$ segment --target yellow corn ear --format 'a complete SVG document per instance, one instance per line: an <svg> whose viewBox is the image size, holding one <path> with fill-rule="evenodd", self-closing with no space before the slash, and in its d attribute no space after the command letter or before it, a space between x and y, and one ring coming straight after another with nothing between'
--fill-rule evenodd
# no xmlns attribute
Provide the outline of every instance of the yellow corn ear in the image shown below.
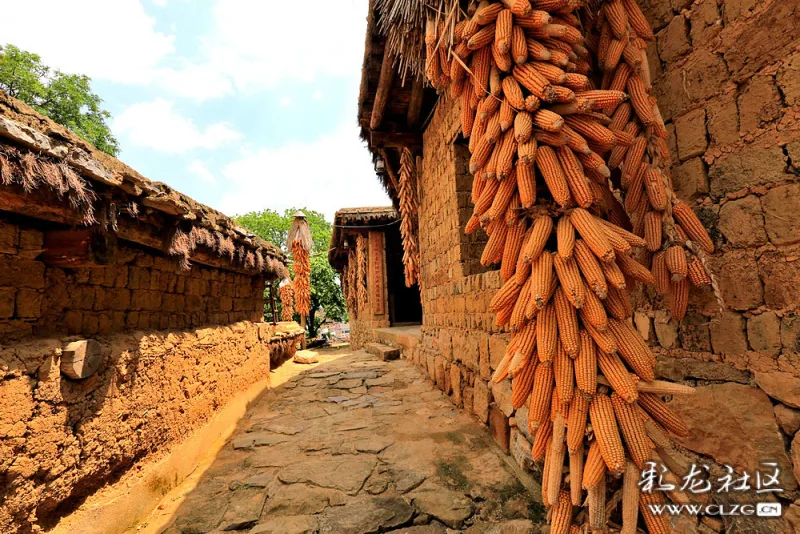
<svg viewBox="0 0 800 534"><path fill-rule="evenodd" d="M635 0L622 0L622 3L625 8L630 26L639 37L647 41L651 41L655 38L651 27L643 13Z"/></svg>
<svg viewBox="0 0 800 534"><path fill-rule="evenodd" d="M643 393L639 393L638 403L653 420L661 425L668 431L680 437L686 437L689 433L688 427L666 404L658 395L651 393Z"/></svg>
<svg viewBox="0 0 800 534"><path fill-rule="evenodd" d="M512 382L512 405L516 410L524 405L530 395L533 385L533 378L538 362L535 358L529 358L527 363L521 371Z"/></svg>
<svg viewBox="0 0 800 534"><path fill-rule="evenodd" d="M672 209L674 217L686 234L688 238L695 242L708 254L713 253L714 246L706 230L693 210L685 203L685 202L679 201L674 203Z"/></svg>
<svg viewBox="0 0 800 534"><path fill-rule="evenodd" d="M585 293L585 287L580 272L574 259L565 260L556 254L553 257L553 264L559 281L566 297L575 308L581 308L584 304L586 296Z"/></svg>
<svg viewBox="0 0 800 534"><path fill-rule="evenodd" d="M689 263L687 272L690 282L696 287L700 287L704 285L710 285L712 282L711 278L704 267L700 259L694 258Z"/></svg>
<svg viewBox="0 0 800 534"><path fill-rule="evenodd" d="M653 112L653 108L652 103L649 98L648 91L643 80L638 74L633 74L628 80L627 85L627 89L631 99L632 104L637 116L644 125L650 125L655 123L655 116Z"/></svg>
<svg viewBox="0 0 800 534"><path fill-rule="evenodd" d="M610 398L606 394L597 393L590 404L589 412L593 430L602 456L608 470L615 475L619 475L624 472L625 462L625 454Z"/></svg>
<svg viewBox="0 0 800 534"><path fill-rule="evenodd" d="M572 399L575 388L573 361L567 354L559 344L553 362L554 373L556 386L558 393L559 399L566 399L567 404Z"/></svg>
<svg viewBox="0 0 800 534"><path fill-rule="evenodd" d="M645 215L644 226L644 236L646 243L647 250L653 252L657 251L661 248L662 236L662 214L657 211L650 211Z"/></svg>
<svg viewBox="0 0 800 534"><path fill-rule="evenodd" d="M689 286L689 282L687 278L682 280L671 282L670 297L670 313L672 317L679 321L682 320L686 313L688 304Z"/></svg>
<svg viewBox="0 0 800 534"><path fill-rule="evenodd" d="M512 60L517 64L522 64L526 62L528 57L528 52L525 34L521 26L515 25L512 30L511 49Z"/></svg>
<svg viewBox="0 0 800 534"><path fill-rule="evenodd" d="M554 306L556 314L558 329L558 336L562 347L570 357L574 358L578 355L580 348L580 341L578 321L576 311L565 295L562 288L558 287L554 295Z"/></svg>
<svg viewBox="0 0 800 534"><path fill-rule="evenodd" d="M517 167L517 183L522 207L527 208L533 206L536 202L536 190L535 175L532 164L525 164L522 160L518 160Z"/></svg>
<svg viewBox="0 0 800 534"><path fill-rule="evenodd" d="M526 228L524 222L512 224L508 231L505 242L505 247L502 254L501 277L504 281L513 277L516 271L516 265L523 244L523 240L525 236Z"/></svg>
<svg viewBox="0 0 800 534"><path fill-rule="evenodd" d="M624 275L615 260L614 261L601 263L601 267L608 283L614 287L621 290L626 288L626 283Z"/></svg>
<svg viewBox="0 0 800 534"><path fill-rule="evenodd" d="M574 250L574 257L581 273L594 293L601 299L607 298L608 286L602 269L598 260L583 239L576 239Z"/></svg>
<svg viewBox="0 0 800 534"><path fill-rule="evenodd" d="M535 220L530 234L523 248L523 255L524 261L531 262L540 256L552 232L553 226L553 221L548 215L542 215Z"/></svg>
<svg viewBox="0 0 800 534"><path fill-rule="evenodd" d="M540 363L536 368L534 375L534 379L529 408L529 427L535 429L549 420L553 389L554 373L552 365Z"/></svg>
<svg viewBox="0 0 800 534"><path fill-rule="evenodd" d="M516 278L512 278L504 283L503 285L494 296L490 302L489 308L493 311L497 311L509 304L514 302L518 296L522 286L516 282Z"/></svg>
<svg viewBox="0 0 800 534"><path fill-rule="evenodd" d="M645 267L626 254L618 254L616 260L617 263L623 273L628 276L647 285L655 285L655 280L651 272Z"/></svg>
<svg viewBox="0 0 800 534"><path fill-rule="evenodd" d="M569 534L572 517L572 505L569 493L563 490L559 490L557 497L557 502L555 502L551 518L551 525L550 532L553 534Z"/></svg>
<svg viewBox="0 0 800 534"><path fill-rule="evenodd" d="M524 143L530 140L533 130L533 124L531 114L526 111L521 111L516 114L514 121L514 134L518 143Z"/></svg>
<svg viewBox="0 0 800 534"><path fill-rule="evenodd" d="M661 170L651 166L645 173L644 178L645 187L650 204L655 210L662 211L666 209L667 203L666 191Z"/></svg>
<svg viewBox="0 0 800 534"><path fill-rule="evenodd" d="M557 340L557 333L556 314L555 309L552 303L547 303L541 310L537 317L537 338L539 361L546 362L552 361L556 354Z"/></svg>
<svg viewBox="0 0 800 534"><path fill-rule="evenodd" d="M594 328L601 331L605 331L608 326L608 319L606 311L600 299L585 285L585 294L584 305L581 309L581 317L584 321L588 321Z"/></svg>
<svg viewBox="0 0 800 534"><path fill-rule="evenodd" d="M615 254L611 245L602 229L595 220L594 216L587 211L581 208L577 208L573 210L570 220L585 242L595 255L604 263L610 262L614 259Z"/></svg>
<svg viewBox="0 0 800 534"><path fill-rule="evenodd" d="M650 459L652 448L652 443L648 437L645 430L644 423L637 413L635 406L625 401L621 396L616 393L612 393L611 399L615 414L621 430L629 456L638 469L643 469L645 464Z"/></svg>
<svg viewBox="0 0 800 534"><path fill-rule="evenodd" d="M665 500L663 493L659 492L647 493L641 492L639 498L639 509L645 523L647 530L650 534L669 534L673 531L666 517L662 515L655 515L651 509L651 506L655 507L664 504Z"/></svg>
<svg viewBox="0 0 800 534"><path fill-rule="evenodd" d="M521 110L525 108L525 98L517 80L512 76L506 76L502 82L502 88L504 97L514 109Z"/></svg>
<svg viewBox="0 0 800 534"><path fill-rule="evenodd" d="M536 432L535 437L531 453L532 459L537 462L541 461L544 457L546 452L549 448L550 441L552 436L553 425L548 416L546 417L543 423L533 426L533 422L529 419L529 429L531 433ZM533 399L533 394L530 398ZM529 410L529 417L531 412ZM547 465L545 462L545 468Z"/></svg>
<svg viewBox="0 0 800 534"><path fill-rule="evenodd" d="M604 306L609 314L616 319L622 321L628 318L632 317L632 307L627 292L623 290L619 290L611 286L604 302Z"/></svg>
<svg viewBox="0 0 800 534"><path fill-rule="evenodd" d="M575 235L574 226L570 223L569 214L565 214L560 217L557 226L557 246L558 254L564 259L568 259L572 257L575 241Z"/></svg>
<svg viewBox="0 0 800 534"><path fill-rule="evenodd" d="M592 205L594 198L590 187L589 186L582 166L572 149L567 146L563 146L558 149L558 159L565 176L571 194L577 205L582 208L587 208Z"/></svg>
<svg viewBox="0 0 800 534"><path fill-rule="evenodd" d="M574 392L570 405L567 426L567 435L566 439L568 451L572 454L580 449L584 439L587 419L588 415L588 401L583 391L577 388Z"/></svg>
<svg viewBox="0 0 800 534"><path fill-rule="evenodd" d="M596 439L591 442L584 467L583 476L583 489L589 489L597 486L605 477L607 470L606 466L599 448L598 442Z"/></svg>
<svg viewBox="0 0 800 534"><path fill-rule="evenodd" d="M594 342L588 332L581 330L580 335L580 350L575 360L574 367L576 379L576 383L580 391L587 395L592 395L596 392L597 380L596 347Z"/></svg>
<svg viewBox="0 0 800 534"><path fill-rule="evenodd" d="M669 293L671 280L669 271L666 262L666 254L662 251L654 253L652 260L652 271L656 284L655 283L657 291L662 295L666 295Z"/></svg>
<svg viewBox="0 0 800 534"><path fill-rule="evenodd" d="M685 252L682 246L677 245L673 245L666 250L665 257L667 267L671 274L671 279L674 281L678 281L684 279L688 273L688 266Z"/></svg>

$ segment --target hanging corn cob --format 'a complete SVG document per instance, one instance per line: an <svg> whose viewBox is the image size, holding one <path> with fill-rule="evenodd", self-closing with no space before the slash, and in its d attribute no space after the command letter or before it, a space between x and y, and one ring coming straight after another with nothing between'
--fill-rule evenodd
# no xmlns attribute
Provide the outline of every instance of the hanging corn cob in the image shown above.
<svg viewBox="0 0 800 534"><path fill-rule="evenodd" d="M606 489L623 486L620 476L629 471L623 490L623 530L635 533L639 516L635 506L657 497L638 495L638 470L655 448L645 433L645 417L677 435L686 430L659 395L690 393L692 388L655 381L655 356L629 321L632 313L628 293L638 281L670 294L670 311L679 320L685 312L690 283L699 287L713 281L703 255L714 251L712 242L690 207L676 199L669 177L665 129L652 96L644 47L654 36L634 0L610 0L587 7L582 0L482 0L472 15L447 32L450 23L429 18L426 30L427 76L432 85L460 102L462 134L469 139L474 211L465 231L471 233L482 227L490 236L480 262L501 265L502 286L489 305L500 327L508 325L513 337L491 380L512 379L512 404L529 404L529 429L536 434L531 454L535 461L544 460L542 491L546 506L552 506L552 532L569 532L573 522L572 504L588 503L588 525L595 530L607 529ZM644 526L657 532L661 524L643 511ZM580 470L564 482L563 469Z"/></svg>
<svg viewBox="0 0 800 534"><path fill-rule="evenodd" d="M282 280L279 285L279 294L281 301L281 321L292 321L294 312L294 289L291 280L287 278Z"/></svg>
<svg viewBox="0 0 800 534"><path fill-rule="evenodd" d="M358 235L356 243L356 282L357 308L359 312L363 311L366 307L368 303L367 276L368 260L368 239L363 235Z"/></svg>
<svg viewBox="0 0 800 534"><path fill-rule="evenodd" d="M310 253L312 249L313 243L309 226L302 211L297 211L289 230L287 240L287 247L291 250L293 259L295 302L296 310L301 317L308 316L310 309Z"/></svg>
<svg viewBox="0 0 800 534"><path fill-rule="evenodd" d="M404 147L402 152L401 159L399 191L399 201L401 220L400 227L404 252L403 259L406 286L410 287L417 282L419 271L419 251L417 239L417 222L418 204L416 194L416 168L415 159L410 148Z"/></svg>
<svg viewBox="0 0 800 534"><path fill-rule="evenodd" d="M342 281L343 293L347 303L347 307L353 318L357 318L359 310L358 299L358 274L357 255L356 251L351 248L348 254L348 260L342 275Z"/></svg>

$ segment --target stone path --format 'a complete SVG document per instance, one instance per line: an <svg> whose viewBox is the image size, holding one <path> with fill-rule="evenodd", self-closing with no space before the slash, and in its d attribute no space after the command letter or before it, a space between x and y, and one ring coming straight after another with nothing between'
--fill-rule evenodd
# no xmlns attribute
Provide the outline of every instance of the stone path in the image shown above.
<svg viewBox="0 0 800 534"><path fill-rule="evenodd" d="M448 532L491 533L515 533L538 532L543 512L513 473L485 430L458 409L407 361L381 362L366 352L321 351L319 365L302 367L287 361L279 371L290 365L295 376L264 394L249 409L233 436L203 475L196 487L184 496L169 525L154 532L181 534L234 531L256 534L401 532L419 534Z"/></svg>

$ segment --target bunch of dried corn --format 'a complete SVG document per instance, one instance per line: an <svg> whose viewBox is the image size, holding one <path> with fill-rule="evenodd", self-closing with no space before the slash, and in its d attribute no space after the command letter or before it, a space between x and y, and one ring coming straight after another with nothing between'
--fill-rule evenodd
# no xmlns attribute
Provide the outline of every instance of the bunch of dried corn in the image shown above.
<svg viewBox="0 0 800 534"><path fill-rule="evenodd" d="M294 310L294 290L292 282L288 279L283 279L279 285L279 295L281 302L281 321L292 321Z"/></svg>
<svg viewBox="0 0 800 534"><path fill-rule="evenodd" d="M308 316L310 309L310 258L309 253L299 240L292 243L293 269L295 277L293 283L295 294L295 301L296 311L302 316Z"/></svg>
<svg viewBox="0 0 800 534"><path fill-rule="evenodd" d="M368 261L368 240L364 235L358 235L356 243L356 278L357 308L359 312L364 310L368 303L367 277Z"/></svg>
<svg viewBox="0 0 800 534"><path fill-rule="evenodd" d="M492 379L512 378L512 404L529 406L529 429L536 433L531 456L544 462L542 489L545 505L553 507L551 532L568 533L574 516L572 506L584 503L583 490L588 490L588 522L592 529L606 529L606 486L633 464L639 470L655 449L645 429L645 422L655 422L677 435L686 431L658 394L691 392L685 386L655 381L655 356L631 323L632 308L627 292L637 283L662 285L661 275L666 272L674 316L682 317L688 293L687 279L710 280L703 264L686 257L685 249L698 256L696 243L711 251L711 241L689 207L676 200L663 163L660 121L644 80L649 79L643 59L643 19L634 0L604 1L596 14L580 0L483 0L469 18L457 23L450 39L433 19L429 20L426 36L428 78L435 86L460 99L462 134L469 139L474 211L465 231L484 228L489 237L481 259L483 265L500 264L503 285L490 303L498 325L512 331L512 340ZM632 256L636 248L662 253L664 272L654 260L653 272ZM635 531L638 520L630 488L623 506L626 530ZM607 73L602 82L589 77L598 65ZM607 28L601 36L584 35L582 28ZM645 515L646 527L658 530L658 518ZM619 13L634 13L621 23Z"/></svg>
<svg viewBox="0 0 800 534"><path fill-rule="evenodd" d="M416 168L415 159L411 150L407 146L402 150L401 160L399 190L399 203L401 219L400 228L404 252L403 258L406 287L410 287L417 282L419 271L419 250L417 240L417 216L418 204L416 194Z"/></svg>
<svg viewBox="0 0 800 534"><path fill-rule="evenodd" d="M347 308L354 318L358 318L358 284L357 279L358 273L357 256L356 251L351 248L348 254L348 260L343 272L342 279L342 284L343 294L347 303Z"/></svg>
<svg viewBox="0 0 800 534"><path fill-rule="evenodd" d="M610 130L631 140L630 144L614 146L605 160L610 169L620 169L620 187L623 192L625 209L631 217L634 233L644 238L647 252L652 254L651 267L659 293L668 297L672 316L679 320L685 315L690 284L696 287L712 285L713 278L705 265L705 254L713 253L714 245L699 219L688 205L676 198L668 171L670 156L666 141L668 134L655 98L651 94L651 80L645 42L655 39L653 33L635 0L612 0L601 4L592 26L594 31L587 37L603 73L601 85L603 89L627 91L631 101L616 106L604 108L602 112L611 117Z"/></svg>

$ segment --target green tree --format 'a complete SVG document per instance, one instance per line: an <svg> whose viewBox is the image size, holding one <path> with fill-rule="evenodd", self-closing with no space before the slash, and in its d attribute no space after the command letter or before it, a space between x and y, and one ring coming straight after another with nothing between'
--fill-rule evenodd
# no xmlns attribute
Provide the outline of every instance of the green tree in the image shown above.
<svg viewBox="0 0 800 534"><path fill-rule="evenodd" d="M102 99L91 90L91 79L86 75L66 74L42 64L40 56L20 49L12 45L0 46L0 88L11 96L21 100L58 123L68 128L100 150L116 157L119 151L118 143L107 124L111 117L110 113L101 107Z"/></svg>
<svg viewBox="0 0 800 534"><path fill-rule="evenodd" d="M332 231L332 226L321 213L303 208L312 234L313 246L311 256L311 304L307 324L310 337L315 337L324 320L341 321L347 320L347 312L338 276L326 259ZM285 210L282 214L274 210L268 209L258 212L252 212L236 217L237 222L254 233L278 246L287 254L286 241L296 208ZM277 281L275 281L275 291L277 296Z"/></svg>

